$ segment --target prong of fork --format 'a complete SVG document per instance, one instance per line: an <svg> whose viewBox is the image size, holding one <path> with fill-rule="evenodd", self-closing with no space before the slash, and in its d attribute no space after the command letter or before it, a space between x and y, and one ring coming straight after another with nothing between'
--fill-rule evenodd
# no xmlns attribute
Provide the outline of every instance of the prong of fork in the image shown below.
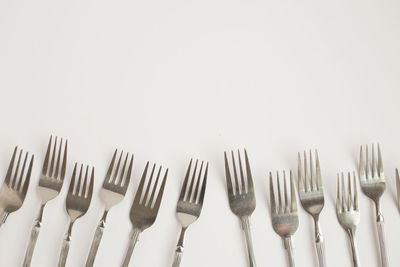
<svg viewBox="0 0 400 267"><path fill-rule="evenodd" d="M315 150L316 169L317 183L317 188L318 190L323 188L322 181L322 179L321 172L319 159L318 152L319 151Z"/></svg>
<svg viewBox="0 0 400 267"><path fill-rule="evenodd" d="M121 186L122 186L124 180L124 176L127 162L129 154L130 153L126 153L125 159L120 173L119 180L119 181L115 183L118 184Z"/></svg>
<svg viewBox="0 0 400 267"><path fill-rule="evenodd" d="M185 200L189 202L191 201L192 194L195 178L197 169L198 161L197 159L195 165L191 180L188 192L186 197Z"/></svg>
<svg viewBox="0 0 400 267"><path fill-rule="evenodd" d="M80 168L78 181L74 192L75 195L79 195L81 184L82 178L83 164L81 164Z"/></svg>
<svg viewBox="0 0 400 267"><path fill-rule="evenodd" d="M69 189L68 190L68 194L71 194L72 195L74 191L75 183L76 174L77 168L77 163L75 163L73 171L72 176L70 183Z"/></svg>
<svg viewBox="0 0 400 267"><path fill-rule="evenodd" d="M291 212L297 212L297 205L296 196L295 185L294 178L292 172L292 170L290 170L290 175L291 197Z"/></svg>
<svg viewBox="0 0 400 267"><path fill-rule="evenodd" d="M140 202L143 189L147 173L149 165L149 162L147 162L143 173L138 187L136 191L136 194L134 200L134 204L139 204L139 202Z"/></svg>
<svg viewBox="0 0 400 267"><path fill-rule="evenodd" d="M86 192L87 182L88 176L89 166L87 165L86 167L85 176L83 184L82 191L80 195L80 196L84 197L86 196Z"/></svg>
<svg viewBox="0 0 400 267"><path fill-rule="evenodd" d="M304 192L305 191L304 180L302 166L300 152L298 154L298 188L300 192Z"/></svg>
<svg viewBox="0 0 400 267"><path fill-rule="evenodd" d="M360 153L359 170L359 176L361 180L365 180L366 179L364 158L363 153L363 148L361 144L360 149Z"/></svg>
<svg viewBox="0 0 400 267"><path fill-rule="evenodd" d="M228 192L228 196L234 195L232 183L231 176L229 168L229 166L226 152L224 152L225 171L226 177L227 188Z"/></svg>
<svg viewBox="0 0 400 267"><path fill-rule="evenodd" d="M287 172L283 171L284 187L284 197L285 201L284 208L284 212L287 213L290 211L288 198L287 185L286 173Z"/></svg>
<svg viewBox="0 0 400 267"><path fill-rule="evenodd" d="M246 192L246 189L245 184L243 171L241 158L239 149L238 151L238 156L239 166L241 179L241 183L242 187L241 188L241 192L242 194Z"/></svg>
<svg viewBox="0 0 400 267"><path fill-rule="evenodd" d="M309 150L310 162L310 169L311 185L311 191L317 190L318 187L317 186L316 176L314 172L313 159L311 150Z"/></svg>
<svg viewBox="0 0 400 267"><path fill-rule="evenodd" d="M15 190L20 191L21 186L23 178L23 174L24 174L25 167L27 160L28 156L28 152L26 152L26 153L23 164L19 179L17 184L15 188Z"/></svg>
<svg viewBox="0 0 400 267"><path fill-rule="evenodd" d="M91 174L90 182L88 190L87 196L86 198L91 200L93 193L94 181L94 177L95 169L96 168L92 167Z"/></svg>
<svg viewBox="0 0 400 267"><path fill-rule="evenodd" d="M159 180L162 168L160 165L156 180L153 186L153 189L147 205L150 207L152 207L153 201L157 187ZM149 187L150 185L150 180L149 182Z"/></svg>
<svg viewBox="0 0 400 267"><path fill-rule="evenodd" d="M14 176L12 180L11 187L11 188L15 189L16 187L17 181L17 177L19 169L22 153L22 151L21 149L18 157L18 158L16 167L14 172Z"/></svg>
<svg viewBox="0 0 400 267"><path fill-rule="evenodd" d="M182 186L180 194L179 201L184 201L186 192L187 190L188 179L189 179L192 162L192 159L191 159L188 167L186 173L184 180L184 182Z"/></svg>
<svg viewBox="0 0 400 267"><path fill-rule="evenodd" d="M132 153L130 160L129 166L127 172L127 173L124 184L123 183L124 191L125 193L129 185L131 177L132 170L133 166L133 163L134 157ZM122 178L121 180L121 187L122 185Z"/></svg>
<svg viewBox="0 0 400 267"><path fill-rule="evenodd" d="M354 171L353 172L353 176L354 192L354 210L359 210L358 203L358 195L357 188L356 175Z"/></svg>
<svg viewBox="0 0 400 267"><path fill-rule="evenodd" d="M150 186L151 188L154 173L156 165L154 163L153 166L150 176L150 177L148 181L146 190L141 203L145 205L146 205L147 201L148 198L147 198L150 191Z"/></svg>
<svg viewBox="0 0 400 267"><path fill-rule="evenodd" d="M346 200L345 187L344 175L342 171L341 175L342 181L342 211L348 211L347 206Z"/></svg>
<svg viewBox="0 0 400 267"><path fill-rule="evenodd" d="M157 213L160 207L161 202L163 194L165 187L166 182L168 174L168 169L166 169L163 180L162 181L158 194L153 206L153 210ZM155 193L156 188L155 186L153 193L154 191Z"/></svg>
<svg viewBox="0 0 400 267"><path fill-rule="evenodd" d="M240 194L240 190L238 178L236 165L235 162L234 153L235 152L231 151L232 162L234 175L235 181L235 185L236 191L235 189L235 194Z"/></svg>
<svg viewBox="0 0 400 267"><path fill-rule="evenodd" d="M274 192L274 188L273 181L272 172L269 172L269 176L270 182L269 180L270 194L271 210L272 214L278 213L277 212L276 203L276 200Z"/></svg>
<svg viewBox="0 0 400 267"><path fill-rule="evenodd" d="M349 171L347 175L348 177L347 176L348 184L348 192L347 207L349 211L353 209L352 198L353 198L352 195L351 177L350 172Z"/></svg>
<svg viewBox="0 0 400 267"><path fill-rule="evenodd" d="M112 182L111 181L111 176L113 169L116 157L117 151L117 149L115 149L113 156L108 169L106 175L105 179L104 180L104 184Z"/></svg>
<svg viewBox="0 0 400 267"><path fill-rule="evenodd" d="M381 151L379 143L378 144L378 168L377 166L378 170L378 173L380 178L384 178L384 174L382 160Z"/></svg>
<svg viewBox="0 0 400 267"><path fill-rule="evenodd" d="M277 186L278 202L278 213L283 213L283 207L281 193L282 192L280 186L279 171L277 171Z"/></svg>
<svg viewBox="0 0 400 267"><path fill-rule="evenodd" d="M201 164L200 169L199 171L197 180L196 185L194 192L194 194L191 200L191 202L195 203L197 202L197 198L199 191L200 182L203 168L203 163L204 163L202 160Z"/></svg>
<svg viewBox="0 0 400 267"><path fill-rule="evenodd" d="M49 176L52 177L53 177L54 166L55 162L56 149L57 145L57 135L55 138L55 141L53 145L53 151L50 165Z"/></svg>
<svg viewBox="0 0 400 267"><path fill-rule="evenodd" d="M248 157L247 151L248 150L244 149L245 159L246 168L247 180L247 192L253 194L254 194L254 187L250 165Z"/></svg>
<svg viewBox="0 0 400 267"><path fill-rule="evenodd" d="M117 163L117 165L114 171L114 173L113 178L111 183L114 184L116 184L116 180L117 180L118 173L120 166L123 153L123 151L121 151L119 159Z"/></svg>
<svg viewBox="0 0 400 267"><path fill-rule="evenodd" d="M306 151L304 151L304 170L305 186L305 191L307 192L311 191L310 179L309 172L308 168L307 159Z"/></svg>
<svg viewBox="0 0 400 267"><path fill-rule="evenodd" d="M208 166L209 166L208 162L207 162L204 175L201 189L199 198L198 203L198 204L203 205L205 193L207 181L208 171Z"/></svg>
<svg viewBox="0 0 400 267"><path fill-rule="evenodd" d="M52 136L50 136L50 139L48 145L46 154L42 170L42 174L45 175L47 174L48 165L50 156L51 144L52 140Z"/></svg>

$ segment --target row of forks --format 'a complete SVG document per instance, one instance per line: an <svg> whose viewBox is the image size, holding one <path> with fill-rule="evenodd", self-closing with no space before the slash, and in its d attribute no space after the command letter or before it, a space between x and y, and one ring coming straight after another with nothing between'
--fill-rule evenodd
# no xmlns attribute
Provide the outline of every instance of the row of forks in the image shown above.
<svg viewBox="0 0 400 267"><path fill-rule="evenodd" d="M225 169L227 188L230 207L233 213L240 218L246 239L250 267L255 267L256 263L252 244L250 226L250 217L256 206L254 188L247 151L244 149L246 180L244 174L240 150L237 154L238 169L233 151L231 153L232 168L230 168L227 153L224 153ZM306 152L304 152L303 163L299 152L298 157L298 193L300 201L304 209L314 220L316 250L320 267L326 267L324 240L319 222L320 214L324 206L324 195L318 151L315 151L315 168L311 150L308 165ZM288 190L286 172L283 170L283 189L282 189L278 171L276 174L277 188L275 192L272 172L269 173L270 185L270 192L271 220L274 231L283 239L284 247L287 251L288 257L288 265L294 267L293 244L291 238L297 230L299 223L297 208L295 183L292 172L290 170L290 193ZM360 186L365 195L375 202L377 230L379 242L382 267L388 267L384 230L384 221L380 205L380 199L385 190L386 185L380 148L378 144L377 158L372 145L372 160L369 159L368 148L366 146L365 159L362 146L360 150L359 175ZM353 176L353 186L351 182L351 176L348 172L348 188L346 192L343 172L338 178L336 209L338 221L348 234L351 242L354 267L360 266L355 239L356 228L359 221L359 211L355 172ZM398 205L400 209L400 177L396 169L397 183L397 189L399 197ZM340 187L340 176L342 181L342 187ZM240 182L238 177L240 173ZM233 171L233 179L231 174Z"/></svg>

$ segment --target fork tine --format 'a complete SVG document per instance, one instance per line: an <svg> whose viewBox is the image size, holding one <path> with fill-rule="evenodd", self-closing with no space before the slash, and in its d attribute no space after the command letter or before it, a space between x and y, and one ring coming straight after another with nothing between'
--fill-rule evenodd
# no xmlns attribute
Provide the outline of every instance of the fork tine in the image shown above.
<svg viewBox="0 0 400 267"><path fill-rule="evenodd" d="M87 180L88 178L89 166L87 165L86 167L85 176L83 184L82 193L81 192L80 196L85 197L86 195Z"/></svg>
<svg viewBox="0 0 400 267"><path fill-rule="evenodd" d="M23 164L18 182L15 188L15 190L20 191L21 186L23 178L23 176L27 160L28 156L28 152L26 152L26 153Z"/></svg>
<svg viewBox="0 0 400 267"><path fill-rule="evenodd" d="M209 166L208 162L207 162L204 175L202 185L200 194L198 203L201 205L203 205L203 204L205 193L207 181L208 171L208 164Z"/></svg>
<svg viewBox="0 0 400 267"><path fill-rule="evenodd" d="M368 146L366 144L366 178L367 180L371 178L370 163L368 150Z"/></svg>
<svg viewBox="0 0 400 267"><path fill-rule="evenodd" d="M288 213L290 209L289 208L288 194L287 189L286 173L287 172L283 171L283 175L284 185L283 187L285 204L284 205L284 212L287 213Z"/></svg>
<svg viewBox="0 0 400 267"><path fill-rule="evenodd" d="M15 159L17 150L17 145L14 149L14 151L10 161L6 176L5 181L4 181L7 186L10 186L10 182Z"/></svg>
<svg viewBox="0 0 400 267"><path fill-rule="evenodd" d="M34 159L34 155L32 155L31 158L28 169L26 175L24 183L22 189L22 194L25 195L26 195L29 185L31 176L31 175Z"/></svg>
<svg viewBox="0 0 400 267"><path fill-rule="evenodd" d="M317 189L322 189L323 185L322 184L322 180L320 166L319 157L317 149L315 151L316 164L316 168L317 184Z"/></svg>
<svg viewBox="0 0 400 267"><path fill-rule="evenodd" d="M248 157L247 151L248 150L244 149L245 157L246 170L247 180L247 192L250 193L254 193L254 186L251 172L250 165Z"/></svg>
<svg viewBox="0 0 400 267"><path fill-rule="evenodd" d="M119 177L118 183L116 183L120 186L122 186L124 179L124 177L126 166L128 159L129 153L126 153L125 159L123 164L122 167Z"/></svg>
<svg viewBox="0 0 400 267"><path fill-rule="evenodd" d="M305 187L305 191L308 192L311 190L310 181L310 179L308 167L306 151L304 151L304 165Z"/></svg>
<svg viewBox="0 0 400 267"><path fill-rule="evenodd" d="M104 183L109 183L111 179L110 180L112 172L115 162L117 151L117 149L115 149L112 159L109 166L108 170L106 174L106 176L104 180Z"/></svg>
<svg viewBox="0 0 400 267"><path fill-rule="evenodd" d="M64 152L62 164L61 171L61 180L64 180L66 171L67 155L68 141L66 140L65 139Z"/></svg>
<svg viewBox="0 0 400 267"><path fill-rule="evenodd" d="M55 162L56 149L57 143L57 137L56 135L55 140L53 146L53 150L51 159L49 173L49 177L53 177L54 166Z"/></svg>
<svg viewBox="0 0 400 267"><path fill-rule="evenodd" d="M241 158L239 149L238 152L238 157L239 165L241 180L241 192L244 193L246 192L246 189L245 184L243 171Z"/></svg>
<svg viewBox="0 0 400 267"><path fill-rule="evenodd" d="M273 214L277 213L275 198L273 182L272 172L269 172L269 177L270 181L269 185L270 189L270 197L271 209L271 213Z"/></svg>
<svg viewBox="0 0 400 267"><path fill-rule="evenodd" d="M90 202L92 197L93 192L94 182L94 175L95 169L93 166L92 168L90 182L88 191L87 196L87 197L89 200Z"/></svg>
<svg viewBox="0 0 400 267"><path fill-rule="evenodd" d="M116 184L117 181L116 181L118 174L118 173L120 166L123 153L123 151L121 151L119 159L117 163L117 165L114 171L114 173L113 178L111 183L114 184Z"/></svg>
<svg viewBox="0 0 400 267"><path fill-rule="evenodd" d="M279 173L277 170L277 186L278 202L278 213L282 213L283 211L282 199L281 195L281 191L279 177Z"/></svg>
<svg viewBox="0 0 400 267"><path fill-rule="evenodd" d="M161 172L162 168L160 165L159 169L156 179L155 183L154 183L152 192L149 200L148 201L147 205L150 207L152 206L153 201L157 187L159 180L159 179ZM145 200L146 199L142 200L145 201ZM142 202L145 203L147 202Z"/></svg>
<svg viewBox="0 0 400 267"><path fill-rule="evenodd" d="M76 187L75 191L75 195L79 195L80 189L82 178L83 164L81 164L79 175L78 181Z"/></svg>
<svg viewBox="0 0 400 267"><path fill-rule="evenodd" d="M360 180L364 180L366 179L364 160L363 151L362 144L360 147L360 152L359 169L359 176Z"/></svg>
<svg viewBox="0 0 400 267"><path fill-rule="evenodd" d="M141 178L138 188L137 188L133 204L139 204L141 197L144 185L146 178L147 173L149 165L149 162L147 162Z"/></svg>
<svg viewBox="0 0 400 267"><path fill-rule="evenodd" d="M240 194L240 191L238 178L236 166L234 157L234 153L235 152L231 151L232 162L233 166L234 177L235 183L235 194Z"/></svg>
<svg viewBox="0 0 400 267"><path fill-rule="evenodd" d="M349 211L353 209L352 199L353 200L352 192L351 175L349 171L348 174L348 200L347 198L348 202L348 209Z"/></svg>
<svg viewBox="0 0 400 267"><path fill-rule="evenodd" d="M156 213L157 213L160 207L161 202L163 195L164 190L167 178L168 173L168 169L166 169L163 180L161 185L153 208Z"/></svg>
<svg viewBox="0 0 400 267"><path fill-rule="evenodd" d="M226 152L224 152L225 171L227 187L228 192L228 196L232 196L233 194L233 188L231 178L227 156Z"/></svg>
<svg viewBox="0 0 400 267"><path fill-rule="evenodd" d="M372 174L372 178L377 178L377 171L375 157L374 144L372 144L372 162L371 166Z"/></svg>
<svg viewBox="0 0 400 267"><path fill-rule="evenodd" d="M354 190L354 210L358 211L359 209L358 199L357 186L356 177L355 172L353 172L353 176Z"/></svg>
<svg viewBox="0 0 400 267"><path fill-rule="evenodd" d="M192 159L191 159L187 169L183 184L181 190L180 194L179 201L184 201L186 191L187 187L188 179L189 179L190 171L192 163Z"/></svg>
<svg viewBox="0 0 400 267"><path fill-rule="evenodd" d="M198 202L197 201L197 197L199 193L199 189L201 178L203 167L204 160L203 162L202 160L201 164L197 180L196 185L194 192L194 196L193 196L192 200L189 199L189 201L192 201L194 203Z"/></svg>
<svg viewBox="0 0 400 267"><path fill-rule="evenodd" d="M342 171L341 175L342 183L342 211L347 211L346 197L345 186L344 175Z"/></svg>
<svg viewBox="0 0 400 267"><path fill-rule="evenodd" d="M304 192L305 188L304 187L304 180L302 166L300 152L298 152L298 187L299 191Z"/></svg>
<svg viewBox="0 0 400 267"><path fill-rule="evenodd" d="M14 172L14 176L12 180L11 187L11 188L15 188L15 187L17 183L17 177L19 170L20 163L22 152L22 150L20 150L20 151L17 162L16 168Z"/></svg>
<svg viewBox="0 0 400 267"><path fill-rule="evenodd" d="M189 203L192 197L192 194L193 190L194 182L196 174L198 162L198 160L196 160L194 169L190 183L189 189L186 197L186 201L189 201Z"/></svg>
<svg viewBox="0 0 400 267"><path fill-rule="evenodd" d="M146 190L142 200L142 202L145 206L146 205L147 199L149 198L147 198L150 191L150 186L151 188L154 173L156 165L157 164L153 164L152 170L150 176L149 181L148 181Z"/></svg>
<svg viewBox="0 0 400 267"><path fill-rule="evenodd" d="M43 162L42 174L45 175L47 174L48 165L49 161L51 147L52 137L51 135L49 141L48 145L47 150L45 157L44 164Z"/></svg>
<svg viewBox="0 0 400 267"><path fill-rule="evenodd" d="M380 178L384 178L383 171L383 167L382 160L381 151L379 143L378 144L378 164L377 168L378 170L378 174Z"/></svg>
<svg viewBox="0 0 400 267"><path fill-rule="evenodd" d="M290 178L291 194L291 207L290 211L293 212L297 212L297 203L296 199L295 184L294 178L291 169L290 171Z"/></svg>
<svg viewBox="0 0 400 267"><path fill-rule="evenodd" d="M314 171L313 161L312 152L313 151L309 150L310 160L310 169L311 185L311 191L318 189L317 188L317 184L316 177Z"/></svg>
<svg viewBox="0 0 400 267"><path fill-rule="evenodd" d="M54 178L57 179L58 177L60 164L61 152L63 141L63 139L61 138L59 146L58 155L57 153L56 169L55 168ZM54 155L56 152L56 150L54 150Z"/></svg>
<svg viewBox="0 0 400 267"><path fill-rule="evenodd" d="M123 187L124 187L125 193L129 185L131 177L132 170L133 166L133 162L134 156L132 153L131 157L127 173Z"/></svg>
<svg viewBox="0 0 400 267"><path fill-rule="evenodd" d="M72 195L73 193L75 183L76 173L77 167L77 163L75 163L72 175L71 182L70 180L70 185L68 191L68 195Z"/></svg>

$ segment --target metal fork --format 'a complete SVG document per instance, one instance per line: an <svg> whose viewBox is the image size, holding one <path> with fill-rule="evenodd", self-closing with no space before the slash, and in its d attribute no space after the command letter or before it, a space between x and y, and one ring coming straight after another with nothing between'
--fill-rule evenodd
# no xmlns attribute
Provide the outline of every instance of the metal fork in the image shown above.
<svg viewBox="0 0 400 267"><path fill-rule="evenodd" d="M8 169L4 182L0 190L0 227L4 224L9 214L19 209L22 205L26 196L29 185L34 158L34 155L32 155L29 164L28 168L26 172L25 179L24 178L25 169L29 154L26 152L23 162L21 172L19 169L21 161L22 154L23 150L20 150L17 162L15 169L14 170L14 165L18 147L15 147Z"/></svg>
<svg viewBox="0 0 400 267"><path fill-rule="evenodd" d="M94 174L94 166L92 169L90 176L90 182L88 187L89 166L86 166L86 170L84 180L82 184L83 166L81 163L78 180L75 186L75 181L77 169L77 162L75 164L67 196L66 203L66 210L69 215L70 219L70 223L67 232L63 241L62 248L58 264L58 267L63 267L65 266L70 245L72 233L72 228L75 221L86 213L89 207L91 200L93 192Z"/></svg>
<svg viewBox="0 0 400 267"><path fill-rule="evenodd" d="M31 261L36 243L41 227L43 214L46 203L58 195L63 185L65 175L67 159L67 141L65 141L63 152L62 154L63 143L63 139L60 140L57 154L57 136L55 139L52 152L51 150L52 144L52 135L49 141L45 158L38 186L38 193L41 199L41 206L38 214L36 218L31 232L29 244L26 251L24 260L23 267L27 267L31 265ZM51 159L50 158L50 153L52 154ZM59 168L61 163L61 169ZM50 167L49 164L49 159L50 161Z"/></svg>
<svg viewBox="0 0 400 267"><path fill-rule="evenodd" d="M366 163L364 163L364 159L361 145L360 150L359 175L361 188L365 195L371 199L375 203L376 213L376 220L377 230L379 242L382 267L388 267L388 262L384 230L384 218L381 209L380 203L380 199L384 192L386 187L385 177L382 162L381 151L378 143L378 156L377 163L375 159L374 146L372 144L372 161L369 160L368 149L367 145L365 154L366 158Z"/></svg>
<svg viewBox="0 0 400 267"><path fill-rule="evenodd" d="M204 198L206 186L208 170L208 162L206 165L204 174L202 179L203 162L202 160L195 187L193 192L193 187L195 182L196 176L196 172L198 164L198 160L196 160L195 166L192 175L191 181L189 181L190 171L191 171L192 159L189 164L182 187L179 199L177 205L177 216L182 226L181 232L175 253L174 261L172 267L179 267L183 255L184 249L184 241L185 233L189 225L196 221L200 215L202 209ZM200 186L200 182L201 178L202 178L201 188ZM190 184L188 189L188 183Z"/></svg>
<svg viewBox="0 0 400 267"><path fill-rule="evenodd" d="M282 195L280 186L279 171L276 175L277 185L278 203L276 203L272 173L269 173L270 183L270 193L271 215L272 223L274 231L283 238L284 248L286 249L288 256L288 262L290 267L295 267L293 248L292 237L298 228L299 222L297 211L297 206L294 179L290 170L290 200L288 196L289 195L286 183L286 174L283 170L283 177L284 183L283 187L284 197L284 202L282 199Z"/></svg>
<svg viewBox="0 0 400 267"><path fill-rule="evenodd" d="M126 153L125 159L120 173L119 172L120 167L123 154L122 150L115 168L114 168L117 152L117 148L114 153L105 178L102 187L100 191L100 196L105 205L105 209L102 217L97 227L86 263L86 267L90 267L93 266L97 251L105 228L107 215L111 207L117 204L122 201L128 188L131 176L132 169L133 163L133 154L130 158L128 168L126 169L129 153ZM117 179L118 173L120 174Z"/></svg>
<svg viewBox="0 0 400 267"><path fill-rule="evenodd" d="M315 235L315 241L318 258L319 266L324 267L326 266L325 251L324 241L319 222L319 217L322 210L324 206L324 195L321 174L319 159L317 150L315 150L315 171L314 168L311 150L310 149L309 156L310 165L308 167L306 153L304 150L304 172L303 172L300 153L298 153L298 190L300 201L304 209L312 216L314 221Z"/></svg>
<svg viewBox="0 0 400 267"><path fill-rule="evenodd" d="M238 152L238 158L241 181L241 183L239 183L236 166L233 150L231 152L234 177L234 186L233 184L226 152L224 152L225 166L226 180L230 207L232 212L240 218L243 230L245 234L249 260L249 267L256 267L256 263L253 248L250 226L250 218L256 206L256 201L254 191L254 187L247 152L248 151L244 150L245 158L246 169L247 179L247 188L246 184L243 171L241 158L239 149Z"/></svg>
<svg viewBox="0 0 400 267"><path fill-rule="evenodd" d="M351 243L353 262L353 267L359 267L360 263L358 255L358 251L355 238L356 229L360 219L360 214L358 202L357 190L355 173L353 173L353 191L351 188L351 176L349 171L348 174L348 188L346 194L344 174L341 172L342 188L342 192L340 195L340 182L339 173L337 176L337 188L336 211L337 217L339 222L348 235Z"/></svg>
<svg viewBox="0 0 400 267"><path fill-rule="evenodd" d="M138 188L130 211L130 218L133 228L130 241L122 267L128 267L135 246L139 238L139 235L146 229L153 225L156 219L160 206L165 186L168 173L168 169L166 169L162 182L160 186L158 194L155 200L154 199L156 192L162 168L160 165L156 179L151 191L152 182L156 166L156 164L153 165L151 172L150 177L147 183L147 187L145 192L143 196L143 190L146 178L149 165L149 162L147 162ZM149 197L150 189L152 194Z"/></svg>

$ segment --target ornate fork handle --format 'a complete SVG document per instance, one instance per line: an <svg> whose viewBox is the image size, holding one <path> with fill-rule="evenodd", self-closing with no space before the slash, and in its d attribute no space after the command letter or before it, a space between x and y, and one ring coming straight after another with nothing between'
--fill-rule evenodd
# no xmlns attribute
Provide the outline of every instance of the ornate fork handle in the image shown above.
<svg viewBox="0 0 400 267"><path fill-rule="evenodd" d="M379 215L376 222L377 226L377 230L379 241L380 250L381 256L382 267L388 267L388 259L387 255L385 238L384 227L384 220L382 215Z"/></svg>
<svg viewBox="0 0 400 267"><path fill-rule="evenodd" d="M24 260L23 267L29 267L31 264L33 254L39 233L41 228L42 222L43 213L45 205L46 204L42 204L37 217L35 220L35 223L33 227L31 232L29 244L25 254L25 258Z"/></svg>
<svg viewBox="0 0 400 267"><path fill-rule="evenodd" d="M315 221L315 243L318 257L319 267L326 267L325 248L323 236L321 232L320 227L318 220L317 218Z"/></svg>
<svg viewBox="0 0 400 267"><path fill-rule="evenodd" d="M254 253L252 241L252 239L250 227L250 216L242 216L241 219L242 227L245 234L247 247L248 251L249 261L249 266L252 267L256 267L256 263Z"/></svg>
<svg viewBox="0 0 400 267"><path fill-rule="evenodd" d="M136 228L133 228L129 245L122 267L128 267L133 251L141 233L141 230Z"/></svg>
<svg viewBox="0 0 400 267"><path fill-rule="evenodd" d="M182 227L181 233L178 242L177 247L175 252L174 261L172 267L179 267L181 262L182 256L183 258L184 246L184 240L186 229L187 228Z"/></svg>
<svg viewBox="0 0 400 267"><path fill-rule="evenodd" d="M355 231L349 230L347 231L348 233L351 244L352 253L353 261L353 266L356 267L360 267L360 261L358 255L358 249L356 243L355 235Z"/></svg>
<svg viewBox="0 0 400 267"><path fill-rule="evenodd" d="M58 267L65 267L68 254L70 246L71 239L71 235L73 224L73 222L71 222L69 226L68 231L63 241L62 247L58 264Z"/></svg>

